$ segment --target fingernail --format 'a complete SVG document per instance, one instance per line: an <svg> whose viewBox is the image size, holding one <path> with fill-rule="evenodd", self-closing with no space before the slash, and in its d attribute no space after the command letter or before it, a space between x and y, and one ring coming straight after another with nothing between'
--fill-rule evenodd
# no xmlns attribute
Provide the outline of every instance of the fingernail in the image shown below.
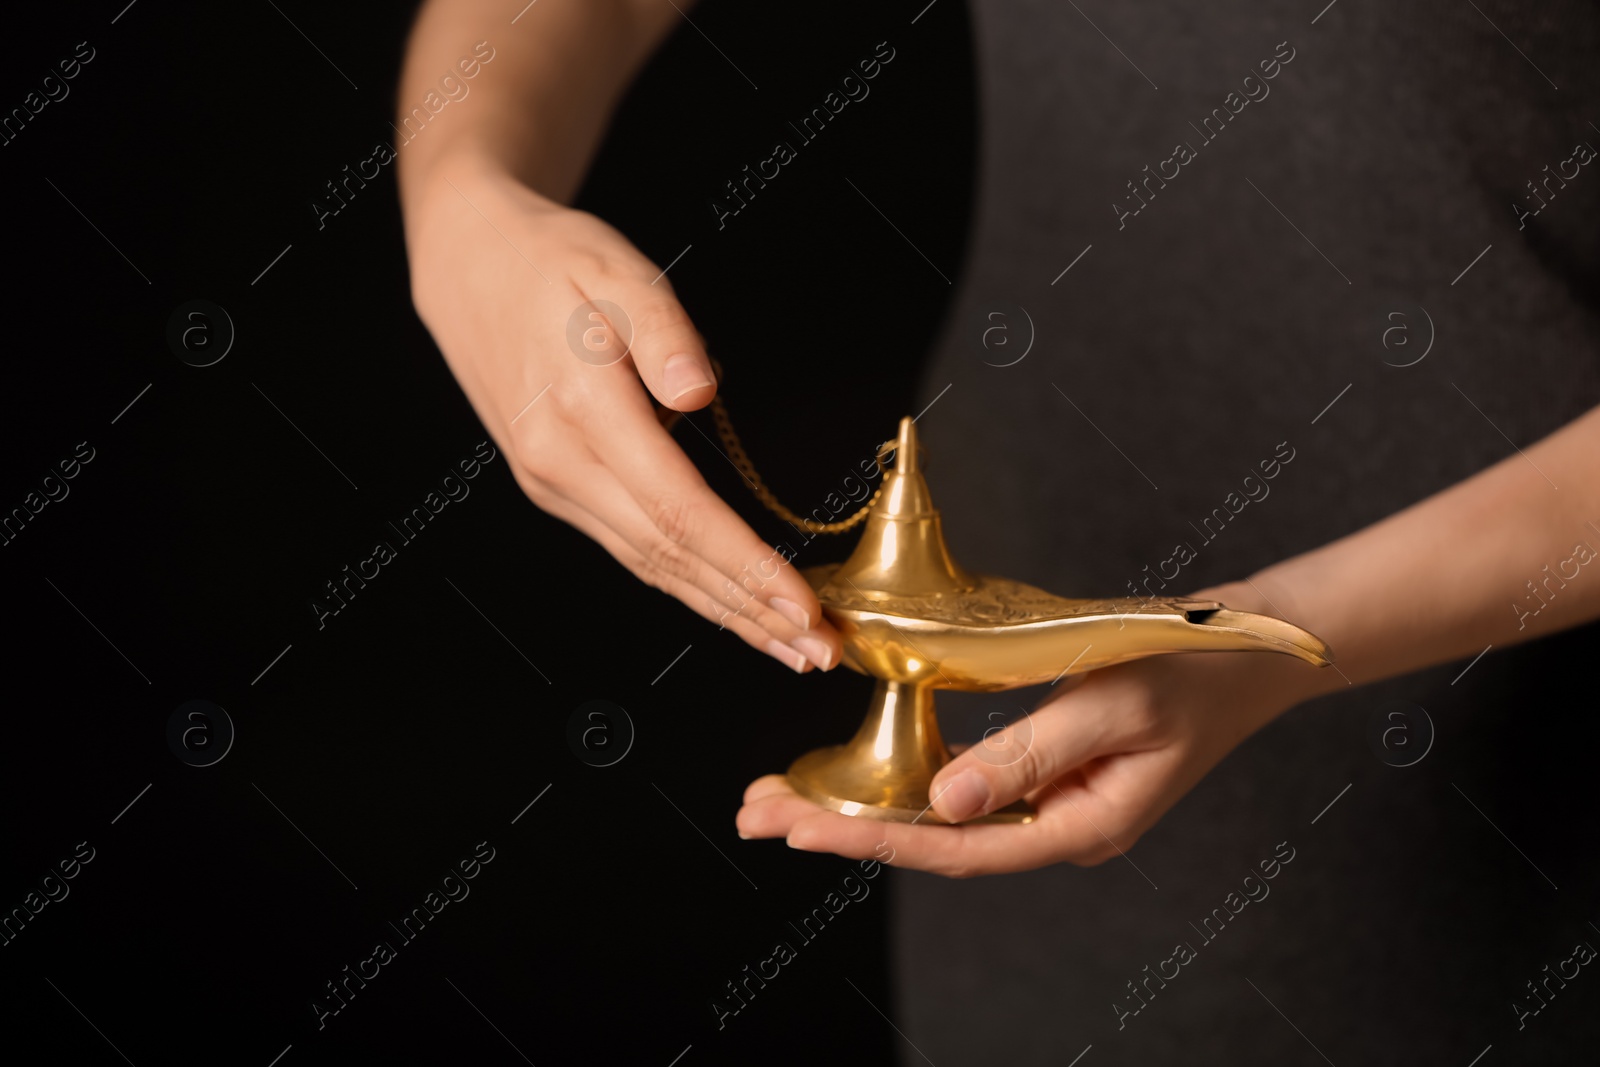
<svg viewBox="0 0 1600 1067"><path fill-rule="evenodd" d="M770 607L799 629L805 630L811 628L807 612L797 603L781 597L771 597L768 602Z"/></svg>
<svg viewBox="0 0 1600 1067"><path fill-rule="evenodd" d="M933 806L938 815L949 823L958 823L986 812L991 796L989 785L983 775L971 770L964 770L942 785L936 784Z"/></svg>
<svg viewBox="0 0 1600 1067"><path fill-rule="evenodd" d="M676 401L687 393L714 384L701 363L691 355L679 354L669 358L663 366L663 379L664 391L669 394L669 401Z"/></svg>
<svg viewBox="0 0 1600 1067"><path fill-rule="evenodd" d="M766 651L798 673L804 672L808 662L805 656L795 649L775 639L770 639L765 647Z"/></svg>
<svg viewBox="0 0 1600 1067"><path fill-rule="evenodd" d="M742 831L737 832L739 837L742 840L749 840L751 839L750 835Z"/></svg>
<svg viewBox="0 0 1600 1067"><path fill-rule="evenodd" d="M831 648L823 642L814 638L803 636L793 638L791 645L805 656L805 658L823 670L827 670L831 665L833 655Z"/></svg>

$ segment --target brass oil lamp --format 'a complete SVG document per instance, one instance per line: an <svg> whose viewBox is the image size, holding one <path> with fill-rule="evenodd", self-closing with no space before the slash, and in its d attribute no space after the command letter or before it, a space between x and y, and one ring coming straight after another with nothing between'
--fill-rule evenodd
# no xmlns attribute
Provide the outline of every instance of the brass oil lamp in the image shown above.
<svg viewBox="0 0 1600 1067"><path fill-rule="evenodd" d="M1262 651L1284 653L1320 667L1332 663L1329 647L1311 633L1276 618L1231 610L1217 602L1178 598L1067 599L1015 581L970 573L952 559L919 462L917 437L912 418L902 418L895 446L895 461L867 512L860 541L847 561L803 571L844 642L843 664L878 681L865 721L850 742L803 754L788 770L787 779L797 793L832 811L885 821L943 823L930 806L930 780L952 757L941 735L934 708L934 690L991 692L1047 683L1063 677L1157 654L1203 651ZM973 822L1028 822L1034 817L1031 806L1022 800Z"/></svg>

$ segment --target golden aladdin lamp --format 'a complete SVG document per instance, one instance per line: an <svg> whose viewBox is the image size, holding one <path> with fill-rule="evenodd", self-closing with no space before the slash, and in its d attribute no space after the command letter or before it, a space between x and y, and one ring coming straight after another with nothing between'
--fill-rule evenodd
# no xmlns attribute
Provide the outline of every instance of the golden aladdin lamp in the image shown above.
<svg viewBox="0 0 1600 1067"><path fill-rule="evenodd" d="M1276 618L1231 610L1217 602L1178 598L1068 599L1012 580L969 573L951 558L920 464L913 419L901 419L893 463L866 512L862 538L847 561L803 571L844 642L843 664L879 680L866 719L850 742L809 752L791 765L786 776L795 791L829 810L885 821L943 823L929 804L932 777L952 758L942 738L934 709L934 690L991 692L1047 683L1065 676L1158 654L1203 651L1262 651L1284 653L1320 667L1332 663L1329 647L1311 633ZM1028 822L1034 817L1031 806L1022 800L973 822Z"/></svg>

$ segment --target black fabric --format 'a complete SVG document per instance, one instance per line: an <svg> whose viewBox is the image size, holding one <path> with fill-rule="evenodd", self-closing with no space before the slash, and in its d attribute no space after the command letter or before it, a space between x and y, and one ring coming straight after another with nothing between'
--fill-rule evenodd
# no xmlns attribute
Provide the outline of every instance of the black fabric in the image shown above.
<svg viewBox="0 0 1600 1067"><path fill-rule="evenodd" d="M1121 595L1186 542L1197 554L1167 589L1179 593L1238 577L1366 526L1532 443L1596 403L1600 164L1574 159L1575 145L1600 146L1600 23L1594 3L1243 3L975 2L982 142L975 230L946 331L921 385L930 480L959 560L1070 595ZM958 883L897 871L894 957L905 1062L1067 1064L1092 1044L1083 1062L1463 1063L1493 1045L1486 1062L1594 1062L1600 982L1584 968L1537 1013L1527 984L1600 937L1594 922L1593 627L1436 669L1298 707L1242 745L1122 860ZM1426 708L1437 734L1427 757L1405 768L1380 763L1366 737L1375 708L1396 697ZM1196 926L1284 842L1294 860L1211 941ZM994 710L1013 717L1017 700L941 695L948 735L971 739ZM1202 523L1259 465L1289 451L1294 458L1226 525ZM1129 993L1182 942L1196 954L1153 998ZM1135 200L1127 183L1166 173L1179 142L1194 156ZM1432 591L1421 583L1392 596L1425 605Z"/></svg>

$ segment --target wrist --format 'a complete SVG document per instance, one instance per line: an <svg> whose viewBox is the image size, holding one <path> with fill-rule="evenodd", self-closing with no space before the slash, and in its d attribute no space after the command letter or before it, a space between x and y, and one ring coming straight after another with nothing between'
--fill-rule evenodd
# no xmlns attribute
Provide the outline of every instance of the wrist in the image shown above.
<svg viewBox="0 0 1600 1067"><path fill-rule="evenodd" d="M453 211L451 203L460 204L463 194L474 203L487 191L513 181L510 168L492 154L459 136L451 140L435 142L425 150L407 145L400 148L398 173L401 208L407 227L412 227L442 211Z"/></svg>
<svg viewBox="0 0 1600 1067"><path fill-rule="evenodd" d="M546 212L558 212L566 209L523 183L499 158L463 143L449 151L440 152L402 172L400 194L406 242L413 269L429 261L435 251L448 250L487 219L503 236L512 219L523 219Z"/></svg>

